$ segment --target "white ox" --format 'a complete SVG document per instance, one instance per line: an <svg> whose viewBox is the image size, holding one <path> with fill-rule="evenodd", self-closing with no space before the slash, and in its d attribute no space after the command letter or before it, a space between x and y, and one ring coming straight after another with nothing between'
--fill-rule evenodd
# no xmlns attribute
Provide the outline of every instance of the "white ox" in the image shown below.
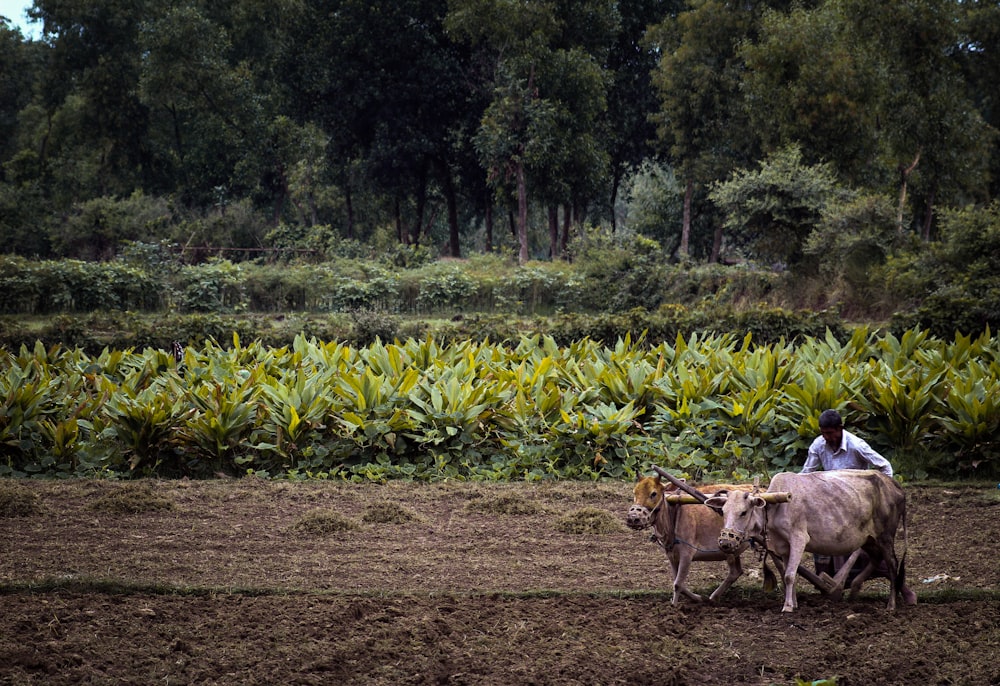
<svg viewBox="0 0 1000 686"><path fill-rule="evenodd" d="M856 595L865 579L884 561L890 585L888 609L895 609L896 593L903 594L906 603L915 602L915 595L905 587L905 551L902 562L896 559L895 542L898 527L902 524L905 543L906 500L903 490L893 479L873 470L836 470L804 474L780 473L774 476L766 493L731 492L713 496L706 501L706 505L722 508L724 521L718 546L724 550L741 550L750 539L761 543L782 567L785 596L782 612L793 612L797 607L795 582L799 565L805 552L824 555L848 555L860 548L870 557L868 565L851 584L851 598ZM786 492L792 495L787 502L774 502L767 494Z"/></svg>
<svg viewBox="0 0 1000 686"><path fill-rule="evenodd" d="M655 541L663 548L669 561L673 577L672 605L677 605L681 596L697 601L704 601L703 597L686 587L691 561L727 561L729 569L728 575L708 598L713 601L727 590L743 573L740 557L745 545L726 551L720 550L718 543L723 519L717 512L700 504L680 504L667 502L667 496L682 493L675 485L664 485L659 477L642 477L633 488L634 501L627 514L626 523L633 531L653 527ZM750 490L750 485L721 485L697 486L698 491L709 495L728 490Z"/></svg>

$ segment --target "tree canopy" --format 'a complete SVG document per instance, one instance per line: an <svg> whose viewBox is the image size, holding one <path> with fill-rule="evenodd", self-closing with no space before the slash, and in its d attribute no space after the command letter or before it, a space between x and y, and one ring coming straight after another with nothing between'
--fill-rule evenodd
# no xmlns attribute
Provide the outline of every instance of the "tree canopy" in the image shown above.
<svg viewBox="0 0 1000 686"><path fill-rule="evenodd" d="M677 183L663 184L663 207L681 204L681 218L650 228L648 211L636 225L684 256L717 261L727 249L752 258L763 245L785 246L768 257L795 263L820 219L818 205L803 220L790 204L762 214L752 208L775 198L749 190L727 199L733 178L749 182L797 150L789 181L814 180L819 169L833 191L895 207L896 234L937 240L944 212L993 201L1000 183L996 82L1000 74L1000 2L919 0L902 5L869 0L739 3L722 0L380 0L376 2L299 0L35 0L30 12L43 26L37 41L0 22L0 236L6 252L43 257L108 257L130 239L259 249L318 239L428 247L433 254L456 256L508 246L521 260L564 257L589 226L630 230L626 186L653 168L668 170ZM96 206L108 217L128 214L127 231L66 218L92 216Z"/></svg>

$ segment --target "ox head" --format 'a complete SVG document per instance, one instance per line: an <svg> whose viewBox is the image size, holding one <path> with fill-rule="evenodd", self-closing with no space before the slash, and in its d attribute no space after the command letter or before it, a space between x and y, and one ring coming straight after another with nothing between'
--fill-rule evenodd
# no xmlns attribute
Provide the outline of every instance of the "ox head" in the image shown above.
<svg viewBox="0 0 1000 686"><path fill-rule="evenodd" d="M659 476L653 477L646 476L639 479L633 490L633 503L627 513L626 522L627 526L634 530L641 530L652 525L660 507L664 504L663 498L666 490Z"/></svg>
<svg viewBox="0 0 1000 686"><path fill-rule="evenodd" d="M765 521L763 515L768 502L767 495L755 490L751 492L741 491L732 491L715 494L706 501L705 505L721 510L723 521L719 541L719 549L724 552L735 553L751 538L760 537L764 534Z"/></svg>

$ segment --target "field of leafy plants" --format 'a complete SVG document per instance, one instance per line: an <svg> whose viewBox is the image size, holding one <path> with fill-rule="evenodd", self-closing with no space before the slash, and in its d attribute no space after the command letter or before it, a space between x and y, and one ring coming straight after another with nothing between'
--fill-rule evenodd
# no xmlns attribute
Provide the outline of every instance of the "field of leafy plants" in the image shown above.
<svg viewBox="0 0 1000 686"><path fill-rule="evenodd" d="M179 361L164 349L106 350L95 356L62 346L0 350L0 475L210 476L220 474L383 482L392 478L498 480L631 478L653 463L696 478L743 478L799 465L823 408L838 407L849 425L890 458L904 477L996 475L1000 448L1000 342L988 335L943 340L913 329L898 337L859 328L844 342L833 336L756 345L750 336L696 335L653 346L627 337L610 346L587 339L561 347L549 336L525 336L513 345L468 341L444 344L426 338L358 346L298 337L291 346L278 348L239 341L185 348Z"/></svg>

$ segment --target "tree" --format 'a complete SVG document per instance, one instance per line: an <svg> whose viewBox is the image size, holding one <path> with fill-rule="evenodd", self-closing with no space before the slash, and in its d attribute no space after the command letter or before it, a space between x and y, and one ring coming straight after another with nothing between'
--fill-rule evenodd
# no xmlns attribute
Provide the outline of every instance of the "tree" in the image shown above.
<svg viewBox="0 0 1000 686"><path fill-rule="evenodd" d="M808 162L829 161L847 183L877 185L886 179L878 163L880 104L879 64L869 47L856 41L843 8L833 1L814 8L796 6L788 14L772 10L763 14L759 40L744 44L741 50L747 69L743 82L745 101L751 124L760 137L764 150L775 150L784 146L798 144Z"/></svg>
<svg viewBox="0 0 1000 686"><path fill-rule="evenodd" d="M721 0L690 0L688 10L667 19L650 31L650 38L662 56L653 76L653 83L660 95L661 107L655 118L659 140L685 187L683 218L678 253L683 256L689 254L696 188L724 177L728 171L753 159L756 140L742 106L741 83L744 66L737 47L753 34L759 10L756 4L732 3ZM717 261L721 244L721 227L718 228L710 260Z"/></svg>
<svg viewBox="0 0 1000 686"><path fill-rule="evenodd" d="M527 170L529 166L540 164L552 146L554 137L555 117L551 103L538 97L533 71L524 82L513 75L500 76L494 100L487 108L475 139L475 146L487 171L487 181L493 188L502 189L513 185L516 195L519 264L529 261Z"/></svg>
<svg viewBox="0 0 1000 686"><path fill-rule="evenodd" d="M948 204L970 197L982 197L987 187L986 175L996 132L986 124L970 98L960 70L963 40L960 34L961 0L924 0L899 4L870 3L863 0L828 0L843 5L843 14L851 20L851 35L877 58L884 80L880 85L881 104L879 108L885 165L898 170L900 191L900 217L909 189L913 189L920 234L926 239L931 237L935 207L940 201Z"/></svg>
<svg viewBox="0 0 1000 686"><path fill-rule="evenodd" d="M561 241L550 241L550 258L556 258L565 253L571 221L570 212L574 213L577 223L581 223L584 210L593 201L601 196L605 187L609 162L603 134L603 116L606 110L605 87L607 77L596 56L589 54L579 47L554 50L549 60L539 65L539 88L552 108L552 139L546 154L539 156L530 169L532 187L536 189L535 199L553 208L561 204L567 216Z"/></svg>
<svg viewBox="0 0 1000 686"><path fill-rule="evenodd" d="M843 193L830 164L803 165L801 149L792 145L768 156L756 171L737 170L726 181L713 184L709 197L725 214L724 227L729 230L729 238L749 256L767 263L784 263L793 267L799 266L804 258L803 247L809 235L819 223L828 204Z"/></svg>
<svg viewBox="0 0 1000 686"><path fill-rule="evenodd" d="M155 0L36 0L29 14L40 21L47 46L48 61L37 88L40 119L34 120L39 129L36 135L45 139L40 156L41 173L49 176L50 193L64 207L75 201L99 195L129 195L135 188L154 184L161 167L147 146L148 111L138 98L140 52L137 48L138 28L145 17L155 13ZM60 131L53 126L58 119L65 128ZM63 175L70 168L70 176Z"/></svg>
<svg viewBox="0 0 1000 686"><path fill-rule="evenodd" d="M298 117L318 123L330 138L328 153L339 183L344 187L349 209L355 191L370 183L377 193L386 196L397 224L400 242L419 244L429 223L428 203L444 194L448 208L450 252L458 254L457 195L463 185L456 183L456 145L468 145L468 137L462 134L472 99L466 89L464 49L447 39L442 24L445 0L416 0L372 2L341 0L335 3L311 1L295 33L300 50L288 57L289 95Z"/></svg>
<svg viewBox="0 0 1000 686"><path fill-rule="evenodd" d="M610 79L606 67L610 46L618 33L619 19L615 4L606 0L570 1L566 0L526 3L515 0L451 0L446 25L453 38L471 45L492 64L492 98L483 115L475 145L489 182L500 198L515 198L520 262L529 258L527 223L530 184L534 201L550 207L550 255L554 257L563 252L569 228L567 221L561 244L557 244L558 222L555 206L562 204L568 213L574 207L578 221L585 206L601 195L608 164L605 112L607 108L606 91Z"/></svg>
<svg viewBox="0 0 1000 686"><path fill-rule="evenodd" d="M549 57L549 41L557 29L556 18L549 2L523 3L516 0L451 0L445 26L450 35L488 53L493 64L492 82L493 88L492 100L485 110L475 140L475 147L487 175L488 184L500 194L513 190L516 199L519 263L526 263L529 258L527 221L528 215L527 168L541 161L550 149L554 141L555 116L553 104L540 95L537 83L537 67Z"/></svg>
<svg viewBox="0 0 1000 686"><path fill-rule="evenodd" d="M4 18L0 16L0 162L5 162L16 153L16 138L18 130L18 116L22 109L30 103L34 84L43 56L42 52L43 46L25 39L19 29L12 29ZM5 179L4 170L0 167L0 181Z"/></svg>
<svg viewBox="0 0 1000 686"><path fill-rule="evenodd" d="M659 101L652 80L652 73L658 62L658 50L646 38L648 29L654 24L665 21L665 16L674 18L684 5L683 0L627 0L618 3L619 29L611 44L607 60L610 83L608 87L605 136L610 176L609 210L612 232L616 226L615 208L623 179L653 154L657 128L651 118L658 110Z"/></svg>
<svg viewBox="0 0 1000 686"><path fill-rule="evenodd" d="M140 48L144 55L139 82L139 94L151 117L150 140L160 152L175 188L187 202L198 205L209 205L220 188L228 196L243 197L256 189L262 164L256 161L266 148L266 115L249 69L229 63L232 47L227 31L209 18L196 5L173 7L141 24Z"/></svg>
<svg viewBox="0 0 1000 686"><path fill-rule="evenodd" d="M972 0L961 3L960 50L957 56L970 91L969 97L985 121L993 131L1000 131L1000 91L995 87L1000 81L1000 4L993 0ZM991 199L1000 196L1000 138L994 136L989 154L989 186L987 194Z"/></svg>

